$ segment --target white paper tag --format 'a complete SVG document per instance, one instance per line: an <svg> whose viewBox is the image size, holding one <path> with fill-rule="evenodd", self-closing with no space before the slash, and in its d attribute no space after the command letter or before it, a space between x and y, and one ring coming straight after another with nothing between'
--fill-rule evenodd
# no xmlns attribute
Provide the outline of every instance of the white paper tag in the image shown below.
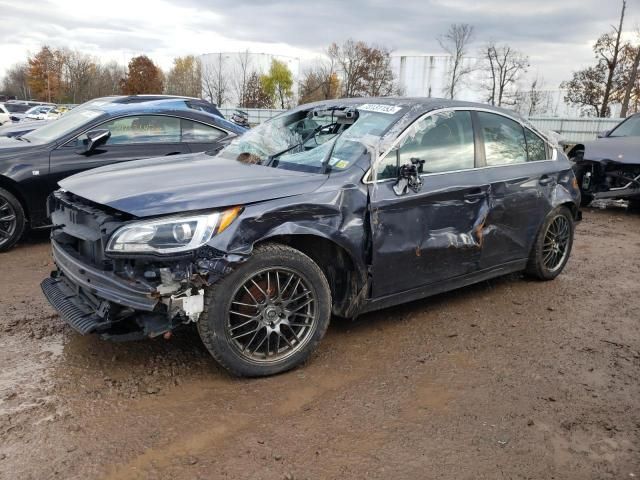
<svg viewBox="0 0 640 480"><path fill-rule="evenodd" d="M365 104L358 107L357 106L358 110L375 112L379 113L394 114L401 110L401 107L392 105L380 104Z"/></svg>

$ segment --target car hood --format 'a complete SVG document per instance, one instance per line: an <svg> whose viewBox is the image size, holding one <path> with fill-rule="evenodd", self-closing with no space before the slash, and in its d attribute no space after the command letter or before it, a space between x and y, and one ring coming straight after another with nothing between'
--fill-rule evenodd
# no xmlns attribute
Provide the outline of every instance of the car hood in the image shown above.
<svg viewBox="0 0 640 480"><path fill-rule="evenodd" d="M603 161L607 160L627 164L640 164L640 137L606 137L590 142L584 142L584 159L594 161Z"/></svg>
<svg viewBox="0 0 640 480"><path fill-rule="evenodd" d="M107 166L74 175L59 182L61 188L86 199L140 217L159 215L245 204L296 195L313 191L326 181L327 175L296 172L257 165L251 165L199 153L194 154L148 159Z"/></svg>
<svg viewBox="0 0 640 480"><path fill-rule="evenodd" d="M37 146L26 141L21 141L11 137L0 136L0 154L3 158L5 155L9 155L13 153L22 153L30 149L36 148Z"/></svg>

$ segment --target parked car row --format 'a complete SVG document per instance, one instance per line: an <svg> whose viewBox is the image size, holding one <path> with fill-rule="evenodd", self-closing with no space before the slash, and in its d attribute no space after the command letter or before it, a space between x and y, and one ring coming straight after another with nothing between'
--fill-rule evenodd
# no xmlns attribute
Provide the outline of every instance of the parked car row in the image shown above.
<svg viewBox="0 0 640 480"><path fill-rule="evenodd" d="M27 223L36 226L53 222L51 242L56 268L41 286L48 300L75 330L118 341L170 335L180 326L194 322L206 347L219 363L235 375L256 376L280 373L305 361L323 337L332 315L349 318L519 270L541 280L555 279L567 263L573 242L574 222L580 219L580 192L571 162L555 143L509 111L472 103L431 99L382 98L329 100L300 106L247 131L213 114L199 111L197 101L169 98L124 97L109 103L80 108L17 139L6 139L1 171L9 180L0 192L0 234L4 234L4 248L15 242ZM44 197L56 188L59 183L44 211Z"/></svg>
<svg viewBox="0 0 640 480"><path fill-rule="evenodd" d="M94 100L74 109L59 119L26 133L9 137L0 137L0 251L9 249L19 240L26 228L40 228L50 225L46 210L46 198L56 188L60 180L75 173L100 166L154 156L169 156L218 149L231 138L243 133L244 129L224 119L213 105L201 100L167 96L121 96Z"/></svg>

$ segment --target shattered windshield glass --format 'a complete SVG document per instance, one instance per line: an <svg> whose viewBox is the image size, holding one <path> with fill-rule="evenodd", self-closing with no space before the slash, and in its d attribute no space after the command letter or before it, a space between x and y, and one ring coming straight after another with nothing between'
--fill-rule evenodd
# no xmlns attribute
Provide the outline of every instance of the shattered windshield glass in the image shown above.
<svg viewBox="0 0 640 480"><path fill-rule="evenodd" d="M375 109L375 104L345 107L317 107L313 109L296 111L278 116L262 124L236 139L218 154L222 158L231 159L246 163L258 164L279 168L317 173L324 172L328 164L332 169L345 170L366 150L364 139L371 136L380 137L402 115L402 108L384 105L382 109Z"/></svg>

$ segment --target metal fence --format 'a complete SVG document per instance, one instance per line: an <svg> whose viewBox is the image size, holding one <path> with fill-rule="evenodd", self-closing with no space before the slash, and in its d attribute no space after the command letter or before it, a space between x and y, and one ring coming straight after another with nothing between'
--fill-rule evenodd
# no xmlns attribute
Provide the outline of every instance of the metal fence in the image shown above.
<svg viewBox="0 0 640 480"><path fill-rule="evenodd" d="M603 131L611 129L619 123L622 119L600 118L569 118L547 117L532 117L528 119L534 126L542 131L549 130L553 131L559 134L562 139L571 142L577 142L595 139L597 134ZM250 125L256 125L275 116L283 111L282 109L241 109L248 113ZM230 118L236 108L219 108L225 117Z"/></svg>
<svg viewBox="0 0 640 480"><path fill-rule="evenodd" d="M541 117L532 117L528 119L534 126L542 131L549 130L553 131L559 134L562 139L571 142L577 142L595 139L597 134L606 130L610 130L619 123L622 119L602 118L563 118Z"/></svg>
<svg viewBox="0 0 640 480"><path fill-rule="evenodd" d="M251 125L256 125L261 123L286 110L278 109L264 109L242 108L241 110L247 113L249 117L248 120ZM220 111L225 117L229 119L237 109L235 108L219 108Z"/></svg>

